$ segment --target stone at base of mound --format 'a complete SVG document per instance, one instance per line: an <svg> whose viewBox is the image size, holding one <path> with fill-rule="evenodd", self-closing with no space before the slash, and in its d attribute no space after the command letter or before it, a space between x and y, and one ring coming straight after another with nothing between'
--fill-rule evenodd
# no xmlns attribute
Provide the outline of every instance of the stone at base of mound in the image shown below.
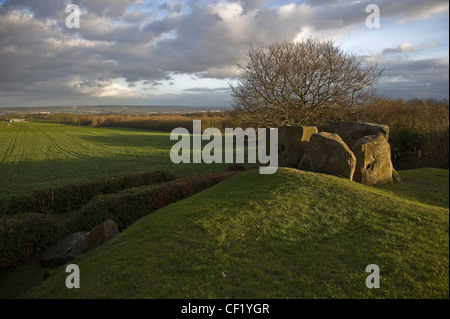
<svg viewBox="0 0 450 319"><path fill-rule="evenodd" d="M83 253L87 246L87 240L89 232L78 232L68 236L58 243L49 248L43 256L41 257L40 262L42 265L47 267L58 266L69 262L77 257Z"/></svg>
<svg viewBox="0 0 450 319"><path fill-rule="evenodd" d="M92 249L116 236L119 233L117 224L113 221L109 219L105 222L97 226L91 230L88 236L87 241L87 245L86 250Z"/></svg>
<svg viewBox="0 0 450 319"><path fill-rule="evenodd" d="M400 184L404 184L404 183L397 171L394 169L393 168L392 177L394 182Z"/></svg>

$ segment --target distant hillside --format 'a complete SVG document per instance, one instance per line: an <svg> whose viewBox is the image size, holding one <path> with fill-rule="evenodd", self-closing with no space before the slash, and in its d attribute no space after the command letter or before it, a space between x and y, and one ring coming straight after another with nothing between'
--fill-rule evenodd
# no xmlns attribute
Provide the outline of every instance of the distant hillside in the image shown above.
<svg viewBox="0 0 450 319"><path fill-rule="evenodd" d="M53 270L47 280L27 294L27 298L130 298L449 298L449 220L448 209L427 204L412 199L405 190L398 198L393 189L373 188L331 176L280 168L275 175L261 175L256 171L241 173L205 191L161 209L139 220L109 242L87 253L73 262L81 268L81 289L67 289L64 284L67 274L64 266ZM370 263L380 267L380 289L368 289L364 283L368 274L365 270ZM441 181L448 184L448 173Z"/></svg>
<svg viewBox="0 0 450 319"><path fill-rule="evenodd" d="M222 111L226 109L226 107L206 107L184 106L159 106L155 105L147 106L117 105L80 106L73 105L75 106L53 106L31 107L0 107L0 115L19 114L42 114L51 113L49 114L60 113L87 114L107 114L111 113L128 114L176 113L181 113L203 111Z"/></svg>

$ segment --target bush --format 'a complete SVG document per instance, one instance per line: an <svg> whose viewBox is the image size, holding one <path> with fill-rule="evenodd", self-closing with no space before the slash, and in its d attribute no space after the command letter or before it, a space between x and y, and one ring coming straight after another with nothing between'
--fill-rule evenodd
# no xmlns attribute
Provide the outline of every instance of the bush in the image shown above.
<svg viewBox="0 0 450 319"><path fill-rule="evenodd" d="M4 215L9 215L25 213L39 213L49 215L62 213L75 210L80 208L97 195L102 194L114 193L127 188L156 184L176 179L174 175L167 172L156 171L154 172L141 172L95 180L90 182L79 183L67 185L59 188L51 188L34 191L30 196L13 197L3 202L0 208Z"/></svg>
<svg viewBox="0 0 450 319"><path fill-rule="evenodd" d="M214 173L182 178L169 182L126 189L114 194L102 194L96 196L80 209L67 218L59 222L52 216L34 213L28 214L17 214L13 216L5 216L0 219L0 269L11 267L44 250L69 233L80 231L87 231L109 219L115 221L121 231L142 217L158 209L178 200L191 196L222 181L239 172L228 172L226 173ZM108 184L108 191L126 186L160 182L172 178L170 174L159 172L154 172L116 179L112 178L102 184L96 182L81 184L72 185L52 192L40 191L35 193L36 199L39 195L48 212L55 211L59 204L58 199L62 201L71 199L70 203L74 203L83 195L91 195L95 193L91 190L106 190L102 187ZM70 196L70 190L75 192ZM52 205L48 202L51 197Z"/></svg>
<svg viewBox="0 0 450 319"><path fill-rule="evenodd" d="M0 220L0 268L7 268L15 265L20 262L24 261L32 255L44 250L50 245L58 241L61 237L63 232L53 217L39 214L26 214L10 217L5 217Z"/></svg>
<svg viewBox="0 0 450 319"><path fill-rule="evenodd" d="M386 98L380 98L372 104L355 110L356 118L361 121L387 124L390 128L390 143L392 148L396 147L400 153L400 158L409 168L429 166L448 169L449 165L449 110L448 101L412 99L407 101L400 99L395 100Z"/></svg>
<svg viewBox="0 0 450 319"><path fill-rule="evenodd" d="M413 128L405 126L395 126L390 128L391 129L390 140L390 144L398 148L404 152L410 152L414 151L419 148L423 145L425 141L425 137L417 130Z"/></svg>
<svg viewBox="0 0 450 319"><path fill-rule="evenodd" d="M33 196L29 195L25 195L23 196L13 196L8 199L5 199L0 202L0 215L6 215L21 214L29 212L39 212L39 205Z"/></svg>
<svg viewBox="0 0 450 319"><path fill-rule="evenodd" d="M73 232L84 230L88 231L94 227L104 222L105 220L110 219L117 223L120 232L127 227L133 222L153 210L152 201L154 200L148 195L154 187L145 188L131 191L122 192L115 194L100 195L91 200L88 204L74 214L67 223L67 227Z"/></svg>
<svg viewBox="0 0 450 319"><path fill-rule="evenodd" d="M156 210L179 200L193 195L222 181L239 172L228 172L226 173L214 173L176 179L176 180L157 185L128 189L115 194L109 194L97 196L65 222L66 226L71 232L82 231L87 231L108 219L111 219L116 222L120 230L124 229L140 218Z"/></svg>

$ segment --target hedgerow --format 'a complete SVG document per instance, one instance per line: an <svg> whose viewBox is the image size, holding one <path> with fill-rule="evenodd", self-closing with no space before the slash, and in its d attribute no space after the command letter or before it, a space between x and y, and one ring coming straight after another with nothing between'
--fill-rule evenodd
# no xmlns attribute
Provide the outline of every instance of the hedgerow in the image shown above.
<svg viewBox="0 0 450 319"><path fill-rule="evenodd" d="M50 245L54 243L60 239L63 231L54 217L40 214L23 214L0 218L0 268L7 268L25 260L32 255L40 252L44 250Z"/></svg>
<svg viewBox="0 0 450 319"><path fill-rule="evenodd" d="M80 231L87 231L109 219L115 221L121 231L142 217L171 203L190 196L214 185L239 172L238 170L221 173L213 173L181 178L166 182L174 176L166 173L157 172L118 179L111 178L97 184L93 182L88 186L78 184L68 186L62 190L55 191L51 196L49 192L40 191L42 205L54 205L46 206L44 210L52 210L53 213L65 211L82 204L84 200L79 200L81 195L93 198L80 209L73 212L67 217L59 220L47 214L39 213L18 214L0 217L0 269L11 267L44 250L69 233ZM126 189L123 189L124 185L136 185L153 183L155 184ZM116 188L121 190L112 194L101 194L104 191L113 192ZM74 194L70 194L69 189L74 190ZM64 207L64 203L72 206ZM96 192L101 195L93 196ZM162 181L159 185L155 183Z"/></svg>
<svg viewBox="0 0 450 319"><path fill-rule="evenodd" d="M156 171L154 172L140 172L124 175L105 178L92 181L66 185L62 187L37 190L31 194L26 196L15 196L3 201L0 206L0 211L4 215L10 215L28 213L39 213L48 215L64 213L75 210L80 208L97 195L103 194L114 193L127 188L156 184L176 179L173 174L166 172Z"/></svg>
<svg viewBox="0 0 450 319"><path fill-rule="evenodd" d="M149 186L129 189L113 194L109 194L97 196L81 209L74 214L67 222L67 227L73 232L78 231L89 230L108 219L114 220L121 231L140 218L158 209L184 198L191 196L220 182L238 172L233 172L204 174L190 177L180 178L170 182Z"/></svg>

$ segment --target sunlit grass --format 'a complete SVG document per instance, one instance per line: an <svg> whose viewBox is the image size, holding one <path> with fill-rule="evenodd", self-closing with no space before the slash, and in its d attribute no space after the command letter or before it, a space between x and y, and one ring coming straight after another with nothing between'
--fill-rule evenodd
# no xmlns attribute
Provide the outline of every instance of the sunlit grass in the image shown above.
<svg viewBox="0 0 450 319"><path fill-rule="evenodd" d="M358 298L449 298L449 236L448 209L423 204L401 198L390 191L386 192L336 177L287 169L280 169L275 175L261 175L256 171L242 173L194 196L168 206L139 220L112 240L74 261L80 268L82 275L81 289L68 290L64 284L66 274L63 266L51 272L50 278L24 296L35 298ZM369 289L364 285L367 274L364 270L368 264L377 264L381 269L380 289Z"/></svg>

